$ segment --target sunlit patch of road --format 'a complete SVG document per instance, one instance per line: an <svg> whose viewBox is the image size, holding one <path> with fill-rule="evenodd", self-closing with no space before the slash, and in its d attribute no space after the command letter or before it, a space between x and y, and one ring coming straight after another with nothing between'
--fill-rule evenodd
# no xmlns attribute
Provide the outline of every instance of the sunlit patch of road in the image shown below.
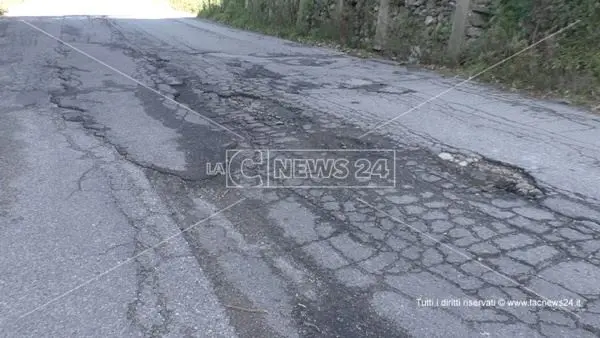
<svg viewBox="0 0 600 338"><path fill-rule="evenodd" d="M171 8L165 1L155 0L92 0L88 1L74 0L28 0L20 4L9 7L6 16L21 17L75 16L104 16L126 18L151 19L189 17L194 15L189 13L177 11Z"/></svg>

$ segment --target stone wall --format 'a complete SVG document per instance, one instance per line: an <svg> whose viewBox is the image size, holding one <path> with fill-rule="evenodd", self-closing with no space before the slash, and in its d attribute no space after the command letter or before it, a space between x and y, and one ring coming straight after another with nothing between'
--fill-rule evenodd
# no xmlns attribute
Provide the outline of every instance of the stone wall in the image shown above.
<svg viewBox="0 0 600 338"><path fill-rule="evenodd" d="M298 32L302 34L319 34L327 38L341 41L342 45L361 48L371 48L389 54L401 60L412 62L439 62L446 50L452 27L453 19L458 0L245 0L255 5L246 8L251 11L257 8L268 10L267 18L280 16L294 8L298 8L294 23ZM491 2L499 0L471 0L471 10L466 25L464 33L467 42L480 37L491 15ZM380 6L389 13L384 14L386 31L384 35L380 34L382 17ZM286 22L271 22L277 26Z"/></svg>
<svg viewBox="0 0 600 338"><path fill-rule="evenodd" d="M455 4L455 0L406 0L400 2L404 7L408 8L411 14L423 18L423 23L427 26L435 25L439 23L444 23L449 21L454 10Z"/></svg>
<svg viewBox="0 0 600 338"><path fill-rule="evenodd" d="M469 41L480 37L484 31L488 23L492 16L493 0L472 0L471 7L471 11L469 19L467 28L465 33Z"/></svg>
<svg viewBox="0 0 600 338"><path fill-rule="evenodd" d="M396 22L400 30L405 23L399 22L395 19L406 20L407 15L399 15L403 10L408 12L408 17L412 20L418 20L422 25L418 30L421 34L417 34L419 39L419 44L410 48L410 55L408 61L417 62L423 57L427 59L438 59L442 56L433 54L444 54L449 36L449 32L453 24L454 14L457 5L456 0L397 0L391 10L392 22ZM482 35L491 17L492 13L493 0L471 0L469 13L464 33L466 44L474 41ZM393 35L389 37L393 39Z"/></svg>
<svg viewBox="0 0 600 338"><path fill-rule="evenodd" d="M443 53L449 34L453 13L456 5L454 0L390 0L389 13L390 20L389 31L384 42L378 41L377 46L382 45L381 50L388 54L392 54L400 60L412 63L427 62L437 58L437 56Z"/></svg>
<svg viewBox="0 0 600 338"><path fill-rule="evenodd" d="M346 19L354 26L350 33L359 46L370 46L379 51L395 54L400 58L410 62L431 61L441 58L445 50L452 25L453 16L456 6L456 0L386 0L384 7L389 11L387 27L385 35L385 41L374 41L376 34L377 21L380 8L381 0L335 0L328 3L328 8L333 11L340 3L349 8L351 13ZM471 0L469 17L464 32L467 43L480 37L490 19L492 12L492 0Z"/></svg>

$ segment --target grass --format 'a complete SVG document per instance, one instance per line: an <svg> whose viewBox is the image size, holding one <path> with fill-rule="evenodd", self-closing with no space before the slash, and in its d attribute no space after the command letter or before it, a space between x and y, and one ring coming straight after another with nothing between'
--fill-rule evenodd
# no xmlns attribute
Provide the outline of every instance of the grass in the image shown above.
<svg viewBox="0 0 600 338"><path fill-rule="evenodd" d="M271 19L267 13L258 13L245 9L243 0L231 0L224 1L219 5L210 4L202 7L198 14L199 17L209 19L232 26L237 28L254 31L300 42L311 43L332 41L331 39L323 38L316 35L320 31L314 31L308 34L299 32L297 28L295 18L291 18L292 14L291 12L287 18L275 14Z"/></svg>
<svg viewBox="0 0 600 338"><path fill-rule="evenodd" d="M596 28L600 20L600 3L596 0L546 0L542 2L527 0L503 0L496 9L496 13L483 37L474 43L464 55L463 70L476 73L538 41L574 22L578 22L569 29L541 43L534 48L482 75L481 80L499 84L509 88L521 89L545 97L559 97L576 104L596 106L600 103L600 31Z"/></svg>

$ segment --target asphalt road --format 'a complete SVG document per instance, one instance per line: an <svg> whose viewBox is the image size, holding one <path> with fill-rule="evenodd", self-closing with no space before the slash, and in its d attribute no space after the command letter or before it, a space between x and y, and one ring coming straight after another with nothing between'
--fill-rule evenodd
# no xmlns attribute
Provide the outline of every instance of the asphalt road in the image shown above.
<svg viewBox="0 0 600 338"><path fill-rule="evenodd" d="M310 47L190 18L156 5L123 7L113 0L98 2L30 2L0 20L0 337L408 337L597 337L600 333L600 118L560 103L541 101L381 61L357 59L334 51ZM264 166L265 155L277 159L330 158L354 163L385 164L362 181L353 176L289 179ZM228 159L225 152L240 155L228 165L230 179L213 171ZM393 169L395 187L379 174Z"/></svg>

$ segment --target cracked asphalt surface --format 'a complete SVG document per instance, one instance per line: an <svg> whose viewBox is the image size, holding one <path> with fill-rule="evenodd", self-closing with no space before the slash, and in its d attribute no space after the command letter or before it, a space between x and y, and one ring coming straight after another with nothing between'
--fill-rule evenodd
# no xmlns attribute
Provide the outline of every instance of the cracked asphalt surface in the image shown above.
<svg viewBox="0 0 600 338"><path fill-rule="evenodd" d="M0 336L281 337L599 337L600 331L600 118L557 103L537 101L474 84L464 86L364 137L365 132L459 82L432 73L372 60L360 60L333 51L309 47L190 18L153 18L110 17L100 11L93 16L7 17L0 20ZM206 164L224 161L227 149L279 149L285 158L295 156L293 149L328 149L341 156L345 149L395 149L396 188L301 189L227 189L225 177L207 175ZM510 304L506 301L554 301L552 306ZM465 306L467 301L495 302L482 306Z"/></svg>

